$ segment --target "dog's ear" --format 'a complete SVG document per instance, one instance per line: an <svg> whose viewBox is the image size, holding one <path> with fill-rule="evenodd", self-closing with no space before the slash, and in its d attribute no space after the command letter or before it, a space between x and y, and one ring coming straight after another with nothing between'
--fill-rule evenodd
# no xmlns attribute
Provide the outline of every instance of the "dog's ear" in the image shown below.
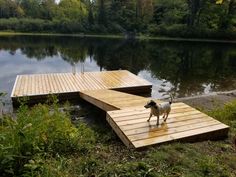
<svg viewBox="0 0 236 177"><path fill-rule="evenodd" d="M150 100L150 104L154 106L155 104L156 106L156 102L152 100Z"/></svg>

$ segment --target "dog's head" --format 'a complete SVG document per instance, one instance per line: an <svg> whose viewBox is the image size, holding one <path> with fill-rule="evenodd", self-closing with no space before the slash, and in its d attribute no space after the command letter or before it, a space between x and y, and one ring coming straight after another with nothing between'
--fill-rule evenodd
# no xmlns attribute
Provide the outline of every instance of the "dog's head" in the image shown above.
<svg viewBox="0 0 236 177"><path fill-rule="evenodd" d="M156 106L156 102L153 101L153 100L149 100L151 101L148 101L146 105L143 107L147 108L150 108Z"/></svg>

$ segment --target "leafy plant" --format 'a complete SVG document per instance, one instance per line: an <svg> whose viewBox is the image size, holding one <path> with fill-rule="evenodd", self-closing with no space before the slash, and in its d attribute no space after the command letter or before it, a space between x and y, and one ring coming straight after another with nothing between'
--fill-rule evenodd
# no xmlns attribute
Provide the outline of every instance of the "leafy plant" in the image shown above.
<svg viewBox="0 0 236 177"><path fill-rule="evenodd" d="M34 162L34 157L40 154L48 156L48 155L52 156L68 154L75 152L87 153L92 148L91 143L95 142L94 136L92 131L87 129L83 123L78 123L77 127L71 123L71 121L67 113L59 111L57 104L45 105L40 104L35 106L31 109L25 105L21 105L18 111L15 119L9 116L4 117L2 120L2 124L0 127L0 142L1 140L0 149L1 149L0 154L0 173L4 175L9 174L13 175L20 174L26 164L32 164L32 159Z"/></svg>

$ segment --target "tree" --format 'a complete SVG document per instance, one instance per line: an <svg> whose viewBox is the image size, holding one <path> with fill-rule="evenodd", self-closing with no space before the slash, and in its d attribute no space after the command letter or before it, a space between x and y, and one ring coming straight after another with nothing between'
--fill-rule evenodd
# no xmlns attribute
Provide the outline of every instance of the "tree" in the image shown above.
<svg viewBox="0 0 236 177"><path fill-rule="evenodd" d="M25 15L28 17L35 18L41 18L43 17L42 12L41 0L22 0L18 1L20 5L24 10L25 11Z"/></svg>
<svg viewBox="0 0 236 177"><path fill-rule="evenodd" d="M43 18L50 20L52 20L55 15L56 11L55 13L56 9L56 5L55 0L42 0L42 8L43 6L42 10L42 14Z"/></svg>
<svg viewBox="0 0 236 177"><path fill-rule="evenodd" d="M105 1L104 3L105 0L98 0L98 24L106 26L107 24L107 17L105 5Z"/></svg>
<svg viewBox="0 0 236 177"><path fill-rule="evenodd" d="M8 0L0 0L0 17L3 18L18 17L22 17L24 14L24 12L22 8L18 5L16 1Z"/></svg>
<svg viewBox="0 0 236 177"><path fill-rule="evenodd" d="M89 2L89 7L87 8L89 8L88 12L89 10L88 15L88 21L89 25L94 25L94 21L93 8L93 3L91 2Z"/></svg>

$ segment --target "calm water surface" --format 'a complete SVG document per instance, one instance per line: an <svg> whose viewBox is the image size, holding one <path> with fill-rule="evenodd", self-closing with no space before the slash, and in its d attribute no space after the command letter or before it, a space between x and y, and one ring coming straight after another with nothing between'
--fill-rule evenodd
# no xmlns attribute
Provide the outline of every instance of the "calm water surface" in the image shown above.
<svg viewBox="0 0 236 177"><path fill-rule="evenodd" d="M152 93L152 97L157 98L165 98L170 92L176 97L182 97L200 95L218 91L226 91L236 89L236 44L203 43L191 42L155 41L126 40L122 39L105 39L87 38L65 37L42 37L17 36L13 37L0 37L0 92L5 92L9 93L6 98L10 104L9 97L17 74L49 73L72 72L80 72L83 66L85 71L94 71L109 70L126 69L148 80L154 85Z"/></svg>

